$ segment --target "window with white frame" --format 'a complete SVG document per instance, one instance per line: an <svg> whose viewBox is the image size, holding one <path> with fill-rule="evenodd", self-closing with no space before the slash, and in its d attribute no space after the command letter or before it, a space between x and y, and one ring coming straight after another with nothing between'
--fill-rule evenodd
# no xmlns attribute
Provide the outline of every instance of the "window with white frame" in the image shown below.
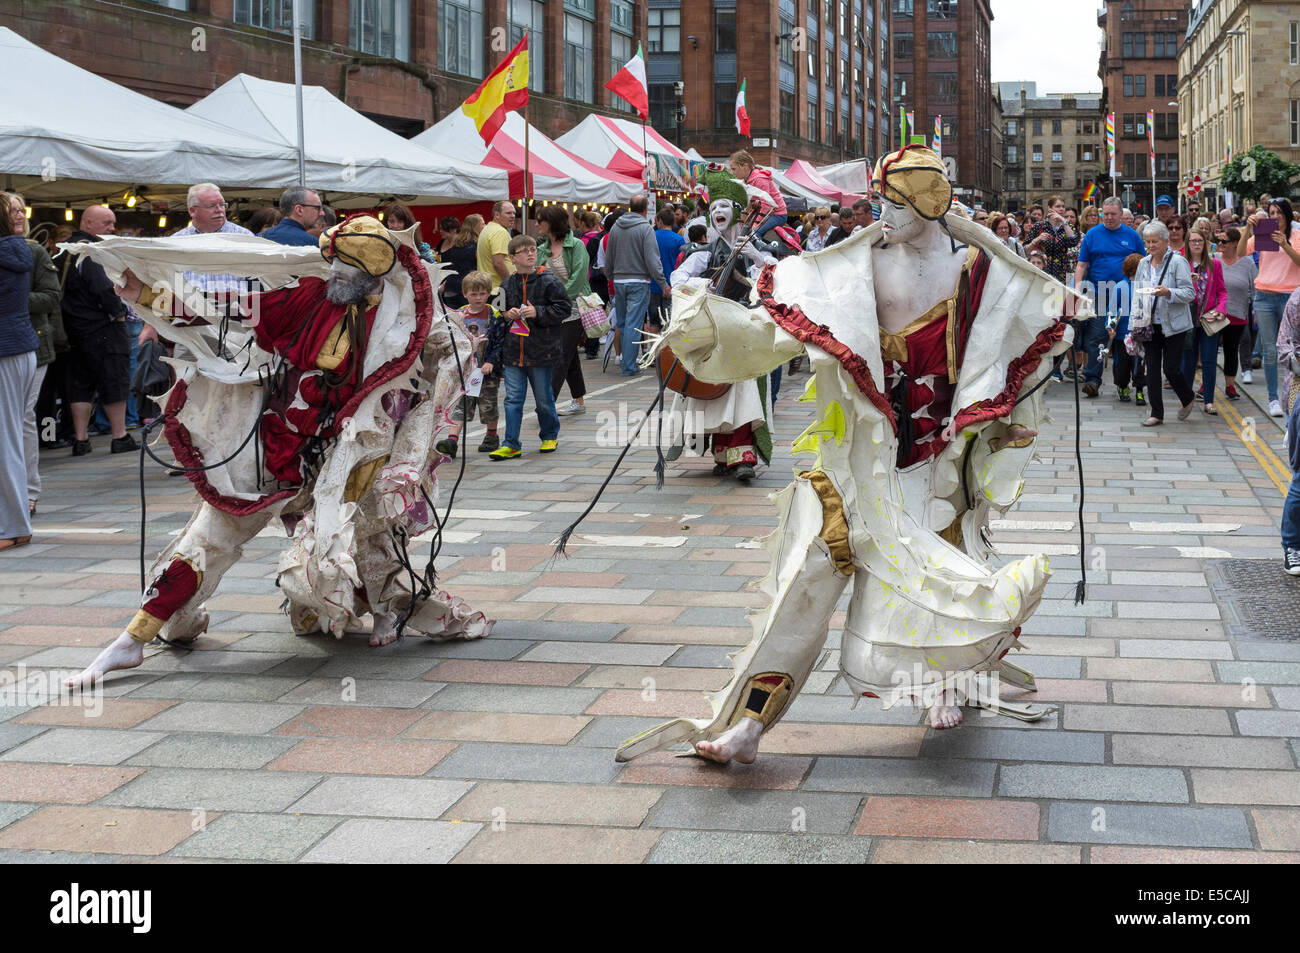
<svg viewBox="0 0 1300 953"><path fill-rule="evenodd" d="M594 49L594 0L565 0L566 12L564 18L565 42L564 48L565 64L565 97L589 103L594 102L594 65L591 54ZM593 6L592 19L588 19L586 13L570 12L585 2Z"/></svg>
<svg viewBox="0 0 1300 953"><path fill-rule="evenodd" d="M630 61L634 53L632 32L633 28L633 5L629 2L614 1L611 5L611 48L610 77L614 75ZM618 111L631 112L633 107L619 96L610 94L611 107Z"/></svg>
<svg viewBox="0 0 1300 953"><path fill-rule="evenodd" d="M1290 65L1300 65L1300 21L1290 21L1289 26L1289 61Z"/></svg>
<svg viewBox="0 0 1300 953"><path fill-rule="evenodd" d="M350 0L349 46L353 49L372 55L405 60L409 59L411 13L409 0Z"/></svg>
<svg viewBox="0 0 1300 953"><path fill-rule="evenodd" d="M512 47L527 33L529 39L529 89L540 93L545 91L545 4L539 0L510 0L509 9L509 40Z"/></svg>
<svg viewBox="0 0 1300 953"><path fill-rule="evenodd" d="M481 78L485 75L483 66L484 46L483 30L484 20L484 0L442 0L438 7L439 55L439 67L449 72L474 78Z"/></svg>
<svg viewBox="0 0 1300 953"><path fill-rule="evenodd" d="M1289 118L1290 146L1295 147L1300 146L1300 100L1294 99L1289 100Z"/></svg>
<svg viewBox="0 0 1300 953"><path fill-rule="evenodd" d="M286 33L292 33L292 0L235 0L233 18L236 23ZM314 4L300 4L300 14L301 36L305 39L312 39L314 34ZM181 0L178 9L186 9L185 0Z"/></svg>

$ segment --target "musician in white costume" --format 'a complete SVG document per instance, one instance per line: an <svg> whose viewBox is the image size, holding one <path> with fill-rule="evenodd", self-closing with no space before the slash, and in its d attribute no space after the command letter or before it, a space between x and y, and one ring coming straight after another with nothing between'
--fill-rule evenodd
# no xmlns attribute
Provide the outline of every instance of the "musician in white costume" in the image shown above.
<svg viewBox="0 0 1300 953"><path fill-rule="evenodd" d="M887 708L906 698L927 706L936 729L957 725L962 704L977 704L1032 721L1046 710L999 701L990 672L1032 691L1033 677L1003 660L1039 602L1050 573L1045 556L1027 556L995 571L985 535L990 510L1010 508L1021 492L1041 414L1038 384L1071 337L1060 317L1071 292L1005 249L987 230L955 216L948 220L952 192L937 154L911 145L877 164L875 184L883 199L883 219L829 250L787 259L765 269L758 281L758 306L752 308L693 287L675 289L673 321L664 339L690 373L705 382L749 380L806 353L814 374L803 399L817 402L817 420L793 445L817 458L776 499L782 519L765 543L773 563L760 587L773 601L752 617L756 637L735 658L735 676L713 699L713 718L673 720L632 738L617 752L620 761L685 740L712 761L754 761L760 735L785 713L819 658L838 598L851 579L853 590L841 643L841 672L855 695L879 698Z"/></svg>

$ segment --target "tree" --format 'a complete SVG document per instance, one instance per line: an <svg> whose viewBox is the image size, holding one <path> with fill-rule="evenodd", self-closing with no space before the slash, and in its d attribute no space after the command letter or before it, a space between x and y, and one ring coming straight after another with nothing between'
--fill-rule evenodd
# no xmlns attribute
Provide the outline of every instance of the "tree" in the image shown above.
<svg viewBox="0 0 1300 953"><path fill-rule="evenodd" d="M1222 186L1236 195L1255 200L1264 195L1289 197L1291 193L1291 181L1300 175L1300 165L1283 160L1274 152L1256 144L1247 152L1232 159L1225 167L1222 177Z"/></svg>

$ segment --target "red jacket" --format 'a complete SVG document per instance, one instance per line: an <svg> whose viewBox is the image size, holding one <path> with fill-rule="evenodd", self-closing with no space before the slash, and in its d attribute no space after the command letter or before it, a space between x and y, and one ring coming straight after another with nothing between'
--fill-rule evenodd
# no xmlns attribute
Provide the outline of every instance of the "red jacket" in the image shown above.
<svg viewBox="0 0 1300 953"><path fill-rule="evenodd" d="M760 202L760 215L764 217L774 214L787 215L787 208L783 198L773 181L770 171L755 167L746 181L746 184L762 190L771 197L771 202Z"/></svg>

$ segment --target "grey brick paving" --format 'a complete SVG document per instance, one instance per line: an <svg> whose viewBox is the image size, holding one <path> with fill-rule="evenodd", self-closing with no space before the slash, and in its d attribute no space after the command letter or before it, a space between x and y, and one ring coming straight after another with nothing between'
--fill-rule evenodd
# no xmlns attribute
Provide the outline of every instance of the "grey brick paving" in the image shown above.
<svg viewBox="0 0 1300 953"><path fill-rule="evenodd" d="M867 794L899 794L922 790L929 796L986 797L992 794L996 767L992 762L958 760L819 757L803 785L804 789L815 791L857 792Z"/></svg>
<svg viewBox="0 0 1300 953"><path fill-rule="evenodd" d="M647 826L722 831L757 831L798 833L801 827L808 833L841 834L850 832L862 801L858 795L825 794L819 793L706 788L668 791L650 817Z"/></svg>
<svg viewBox="0 0 1300 953"><path fill-rule="evenodd" d="M224 770L151 768L144 774L103 798L99 803L133 807L171 808L187 810L201 809L209 811L281 811L320 781L320 775L295 772L263 772L247 770Z"/></svg>
<svg viewBox="0 0 1300 953"><path fill-rule="evenodd" d="M369 707L402 708L417 708L427 701L441 688L440 684L416 679L401 680L368 678L343 675L333 678L313 678L305 681L279 698L282 703L295 703L299 705L338 705L357 704Z"/></svg>
<svg viewBox="0 0 1300 953"><path fill-rule="evenodd" d="M625 741L645 730L663 722L664 718L640 717L601 716L596 718L573 739L572 744L592 747L617 748Z"/></svg>
<svg viewBox="0 0 1300 953"><path fill-rule="evenodd" d="M1248 711L1244 710L1236 713L1238 728L1243 735L1284 737L1293 738L1300 737L1300 711Z"/></svg>
<svg viewBox="0 0 1300 953"><path fill-rule="evenodd" d="M866 863L872 844L871 838L855 836L832 836L802 833L776 834L670 830L664 833L648 859L650 863L810 864L815 863L851 864Z"/></svg>
<svg viewBox="0 0 1300 953"><path fill-rule="evenodd" d="M957 731L930 732L923 743L922 754L928 758L965 758L993 760L1006 762L1035 761L1102 764L1105 760L1105 737L1099 734L1084 732L981 729L974 726Z"/></svg>
<svg viewBox="0 0 1300 953"><path fill-rule="evenodd" d="M0 802L0 829L4 828L37 809L38 805L7 802Z"/></svg>
<svg viewBox="0 0 1300 953"><path fill-rule="evenodd" d="M5 721L0 721L0 752L4 752L26 741L46 730L45 726L16 724Z"/></svg>
<svg viewBox="0 0 1300 953"><path fill-rule="evenodd" d="M285 862L294 860L342 821L338 818L303 816L228 813L217 818L172 851L170 856L193 858L222 858L249 861Z"/></svg>
<svg viewBox="0 0 1300 953"><path fill-rule="evenodd" d="M621 769L605 749L567 746L465 743L435 765L427 777L449 778L603 783L614 779Z"/></svg>
<svg viewBox="0 0 1300 953"><path fill-rule="evenodd" d="M103 765L117 764L166 737L163 733L155 732L84 728L52 728L31 740L12 749L0 757L0 761L47 762L63 764L76 763Z"/></svg>
<svg viewBox="0 0 1300 953"><path fill-rule="evenodd" d="M1080 843L1190 847L1249 848L1254 846L1244 813L1233 809L1198 807L1161 807L1127 804L1053 803L1048 808L1048 838L1053 841Z"/></svg>
<svg viewBox="0 0 1300 953"><path fill-rule="evenodd" d="M1174 769L1130 767L1094 766L1030 765L1003 766L996 791L999 796L1086 800L1104 800L1177 803L1189 803L1187 784L1182 772Z"/></svg>
<svg viewBox="0 0 1300 953"><path fill-rule="evenodd" d="M286 810L296 814L344 815L348 816L367 815L379 817L434 819L441 815L474 786L467 781L356 776L328 778Z"/></svg>
<svg viewBox="0 0 1300 953"><path fill-rule="evenodd" d="M593 688L563 688L521 685L479 685L467 684L448 684L421 707L434 710L529 713L534 714L582 714L603 691Z"/></svg>
<svg viewBox="0 0 1300 953"><path fill-rule="evenodd" d="M1220 680L1227 682L1237 682L1249 678L1262 685L1300 685L1300 663L1252 661L1248 662L1218 662L1215 667Z"/></svg>
<svg viewBox="0 0 1300 953"><path fill-rule="evenodd" d="M141 728L159 731L205 731L248 734L268 732L301 713L302 705L272 704L241 702L184 701L141 724Z"/></svg>
<svg viewBox="0 0 1300 953"><path fill-rule="evenodd" d="M400 820L352 819L344 822L302 858L304 862L334 863L437 864L448 862L476 835L483 825L465 822L457 823L423 820Z"/></svg>
<svg viewBox="0 0 1300 953"><path fill-rule="evenodd" d="M175 732L123 763L135 766L218 769L253 769L262 767L301 741L300 737Z"/></svg>

